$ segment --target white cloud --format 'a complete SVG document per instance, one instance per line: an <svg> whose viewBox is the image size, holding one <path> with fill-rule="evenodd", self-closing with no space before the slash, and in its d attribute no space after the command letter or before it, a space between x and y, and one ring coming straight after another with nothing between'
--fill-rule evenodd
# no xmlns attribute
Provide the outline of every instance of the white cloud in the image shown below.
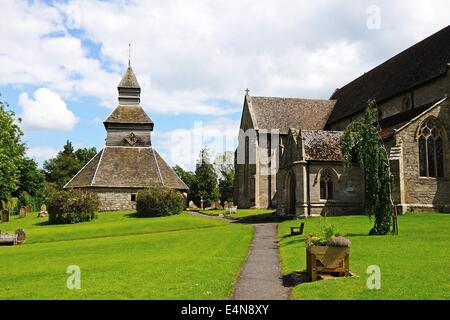
<svg viewBox="0 0 450 320"><path fill-rule="evenodd" d="M47 160L56 156L58 152L59 151L55 149L47 146L35 146L37 147L32 147L27 149L27 155L32 158L36 160L41 164L46 160Z"/></svg>
<svg viewBox="0 0 450 320"><path fill-rule="evenodd" d="M393 55L447 25L450 3L446 0L436 0L430 6L428 0L409 1L405 0L391 1L386 0L286 1L255 0L233 1L153 1L141 0L113 2L85 0L58 2L52 6L39 2L5 0L0 2L0 41L0 85L40 84L54 91L65 99L89 96L97 97L103 106L114 108L117 100L116 88L128 56L128 42L132 43L132 63L143 88L142 106L153 113L177 114L188 113L223 116L240 109L244 88L250 87L252 94L317 98L328 98L334 90ZM366 9L372 5L380 6L381 22L379 30L368 30ZM227 101L225 108L220 101Z"/></svg>
<svg viewBox="0 0 450 320"><path fill-rule="evenodd" d="M154 134L158 139L155 148L170 164L175 165L177 164L192 170L198 158L200 149L206 145L211 151L211 156L212 160L226 151L234 151L237 146L237 138L240 122L227 118L218 118L214 120L206 122L199 121L194 123L190 129L179 129L167 132L155 132Z"/></svg>
<svg viewBox="0 0 450 320"><path fill-rule="evenodd" d="M78 121L78 118L68 109L66 104L59 95L46 88L40 88L34 92L33 98L30 98L27 93L21 93L19 97L19 105L22 109L21 118L25 128L40 130L42 129L46 130L71 131Z"/></svg>

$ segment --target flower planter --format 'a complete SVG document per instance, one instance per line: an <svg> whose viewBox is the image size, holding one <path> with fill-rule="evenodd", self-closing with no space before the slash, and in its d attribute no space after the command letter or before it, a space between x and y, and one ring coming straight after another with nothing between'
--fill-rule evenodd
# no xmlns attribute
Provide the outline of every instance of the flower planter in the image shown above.
<svg viewBox="0 0 450 320"><path fill-rule="evenodd" d="M307 267L307 271L312 281L317 281L317 275L321 273L337 273L341 276L349 276L349 258L350 248L348 247L315 246L310 246L306 248Z"/></svg>

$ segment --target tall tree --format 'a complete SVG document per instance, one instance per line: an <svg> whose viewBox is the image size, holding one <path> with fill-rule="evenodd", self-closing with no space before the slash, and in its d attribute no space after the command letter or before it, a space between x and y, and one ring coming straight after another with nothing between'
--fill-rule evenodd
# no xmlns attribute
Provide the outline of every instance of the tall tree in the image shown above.
<svg viewBox="0 0 450 320"><path fill-rule="evenodd" d="M94 147L90 148L82 148L75 151L75 155L76 159L78 159L81 167L85 166L97 153L97 149Z"/></svg>
<svg viewBox="0 0 450 320"><path fill-rule="evenodd" d="M19 164L24 157L25 150L25 146L21 139L23 133L19 127L18 124L21 120L15 116L13 111L6 110L7 104L0 101L0 200L4 201L8 200L12 192L17 190L20 179L20 175Z"/></svg>
<svg viewBox="0 0 450 320"><path fill-rule="evenodd" d="M194 193L196 189L196 177L195 173L190 171L184 170L181 166L177 165L172 168L175 172L188 187L189 189L187 197L187 201L189 202L191 201L195 201L195 197Z"/></svg>
<svg viewBox="0 0 450 320"><path fill-rule="evenodd" d="M56 157L45 161L43 165L47 181L56 183L61 189L77 172L80 168L80 162L76 159L73 146L71 142L67 141L63 148L63 150L58 153Z"/></svg>
<svg viewBox="0 0 450 320"><path fill-rule="evenodd" d="M226 202L232 202L233 198L234 184L233 185L234 177L234 157L233 152L227 151L215 158L214 165L219 177L218 187L220 195L220 199L222 203Z"/></svg>
<svg viewBox="0 0 450 320"><path fill-rule="evenodd" d="M200 150L199 158L196 165L196 169L195 173L196 177L196 183L194 193L195 202L199 205L202 198L205 206L210 206L212 202L218 200L220 196L217 185L217 174L211 160L209 149L205 147Z"/></svg>
<svg viewBox="0 0 450 320"><path fill-rule="evenodd" d="M387 151L381 138L378 129L375 125L377 121L377 109L374 101L369 101L365 114L363 119L353 121L346 129L342 139L342 150L345 167L351 167L355 154L364 172L365 191L364 206L365 211L370 217L374 214L375 218L374 225L370 232L371 235L386 235L390 230L392 222L394 227L393 233L397 234L398 230L397 221L392 198L392 176Z"/></svg>
<svg viewBox="0 0 450 320"><path fill-rule="evenodd" d="M40 195L42 190L45 177L43 171L38 168L37 162L33 159L25 157L18 163L18 167L20 174L18 186L18 190L16 192L18 197L22 192L26 192L33 197Z"/></svg>

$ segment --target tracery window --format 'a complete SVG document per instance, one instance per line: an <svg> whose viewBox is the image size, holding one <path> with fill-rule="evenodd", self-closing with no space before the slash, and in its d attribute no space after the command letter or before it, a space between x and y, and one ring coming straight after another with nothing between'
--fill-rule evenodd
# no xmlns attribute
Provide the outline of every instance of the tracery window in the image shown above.
<svg viewBox="0 0 450 320"><path fill-rule="evenodd" d="M320 176L320 199L323 200L331 200L334 198L334 194L333 177L331 173L328 169L324 169L326 170L323 170Z"/></svg>
<svg viewBox="0 0 450 320"><path fill-rule="evenodd" d="M444 167L443 138L434 120L430 118L422 127L419 133L418 145L419 151L419 166L420 176L425 177L444 177Z"/></svg>

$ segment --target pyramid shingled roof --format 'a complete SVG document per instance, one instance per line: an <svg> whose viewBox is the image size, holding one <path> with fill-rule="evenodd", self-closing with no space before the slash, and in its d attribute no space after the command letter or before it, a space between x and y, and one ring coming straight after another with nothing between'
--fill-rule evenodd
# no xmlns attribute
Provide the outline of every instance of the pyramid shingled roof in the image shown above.
<svg viewBox="0 0 450 320"><path fill-rule="evenodd" d="M127 70L123 77L118 86L118 88L140 88L140 86L136 76L131 66L130 65L127 69Z"/></svg>

